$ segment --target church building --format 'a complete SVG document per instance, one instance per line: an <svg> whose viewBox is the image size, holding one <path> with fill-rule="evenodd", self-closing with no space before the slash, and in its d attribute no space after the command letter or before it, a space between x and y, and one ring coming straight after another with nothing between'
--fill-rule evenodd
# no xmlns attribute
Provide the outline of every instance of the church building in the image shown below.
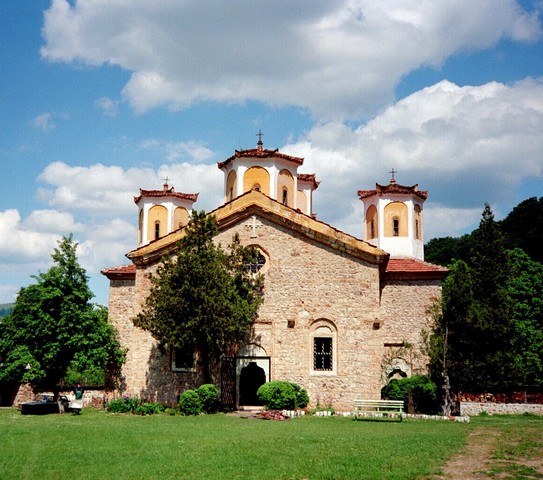
<svg viewBox="0 0 543 480"><path fill-rule="evenodd" d="M254 324L250 342L243 346L236 357L223 359L218 385L223 402L237 408L256 404L256 389L265 381L280 380L296 382L308 391L311 405L328 405L340 410L352 409L353 399L380 399L380 389L391 379L426 372L427 360L421 350L423 332L432 323L428 309L441 294L441 282L449 272L444 268L424 262L423 239L423 205L428 192L396 183L393 173L389 185L376 184L375 189L357 191L364 208L364 239L359 239L317 219L312 207L314 194L320 185L314 174L297 172L305 160L274 150L265 149L260 139L257 148L237 151L217 167L224 172L224 204L208 213L215 216L220 231L215 240L226 246L237 233L243 245L256 247L260 253L258 264L251 267L264 275L264 300ZM197 357L181 352L160 353L151 334L134 326L132 320L140 310L150 289L149 274L155 271L163 256L175 252L176 243L182 237L198 195L177 192L165 182L162 190L141 190L135 201L139 211L139 235L137 248L127 254L131 264L102 270L110 282L109 317L128 353L118 393L174 404L180 393L203 383Z"/></svg>

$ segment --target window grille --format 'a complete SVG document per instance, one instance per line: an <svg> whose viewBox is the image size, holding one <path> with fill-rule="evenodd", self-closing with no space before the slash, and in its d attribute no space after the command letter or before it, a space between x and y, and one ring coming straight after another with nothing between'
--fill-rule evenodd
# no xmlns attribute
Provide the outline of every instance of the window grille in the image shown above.
<svg viewBox="0 0 543 480"><path fill-rule="evenodd" d="M333 358L332 343L333 339L324 337L315 337L314 340L314 370L333 370Z"/></svg>

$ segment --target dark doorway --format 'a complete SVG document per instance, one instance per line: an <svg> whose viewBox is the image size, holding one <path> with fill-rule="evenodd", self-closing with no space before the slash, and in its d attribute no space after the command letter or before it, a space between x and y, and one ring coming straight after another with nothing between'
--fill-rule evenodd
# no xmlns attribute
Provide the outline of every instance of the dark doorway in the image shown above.
<svg viewBox="0 0 543 480"><path fill-rule="evenodd" d="M258 399L256 394L259 387L266 382L266 375L264 369L258 366L256 362L250 362L246 367L242 368L240 375L239 392L239 405L243 405L247 406L252 405L261 405L261 403Z"/></svg>

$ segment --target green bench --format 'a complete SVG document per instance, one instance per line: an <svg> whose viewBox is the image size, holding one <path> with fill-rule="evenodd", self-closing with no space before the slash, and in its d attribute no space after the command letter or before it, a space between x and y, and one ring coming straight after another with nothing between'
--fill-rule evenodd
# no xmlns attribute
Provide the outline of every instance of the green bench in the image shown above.
<svg viewBox="0 0 543 480"><path fill-rule="evenodd" d="M398 400L364 400L356 399L354 402L354 419L365 418L373 418L377 419L382 418L397 418L401 422L403 418L404 401Z"/></svg>

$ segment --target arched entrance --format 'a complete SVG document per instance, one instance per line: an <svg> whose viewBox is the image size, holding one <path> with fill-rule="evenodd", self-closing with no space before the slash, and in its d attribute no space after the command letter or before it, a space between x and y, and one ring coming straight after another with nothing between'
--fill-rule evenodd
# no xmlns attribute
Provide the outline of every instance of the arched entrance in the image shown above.
<svg viewBox="0 0 543 480"><path fill-rule="evenodd" d="M236 403L238 407L245 406L253 406L260 405L256 393L259 387L263 384L270 381L270 366L271 360L266 351L262 347L252 344L243 347L240 352L240 356L236 357Z"/></svg>
<svg viewBox="0 0 543 480"><path fill-rule="evenodd" d="M266 382L266 375L264 369L258 366L257 361L250 361L248 365L242 368L240 373L239 388L239 406L261 405L261 403L257 397L257 391L260 386Z"/></svg>

